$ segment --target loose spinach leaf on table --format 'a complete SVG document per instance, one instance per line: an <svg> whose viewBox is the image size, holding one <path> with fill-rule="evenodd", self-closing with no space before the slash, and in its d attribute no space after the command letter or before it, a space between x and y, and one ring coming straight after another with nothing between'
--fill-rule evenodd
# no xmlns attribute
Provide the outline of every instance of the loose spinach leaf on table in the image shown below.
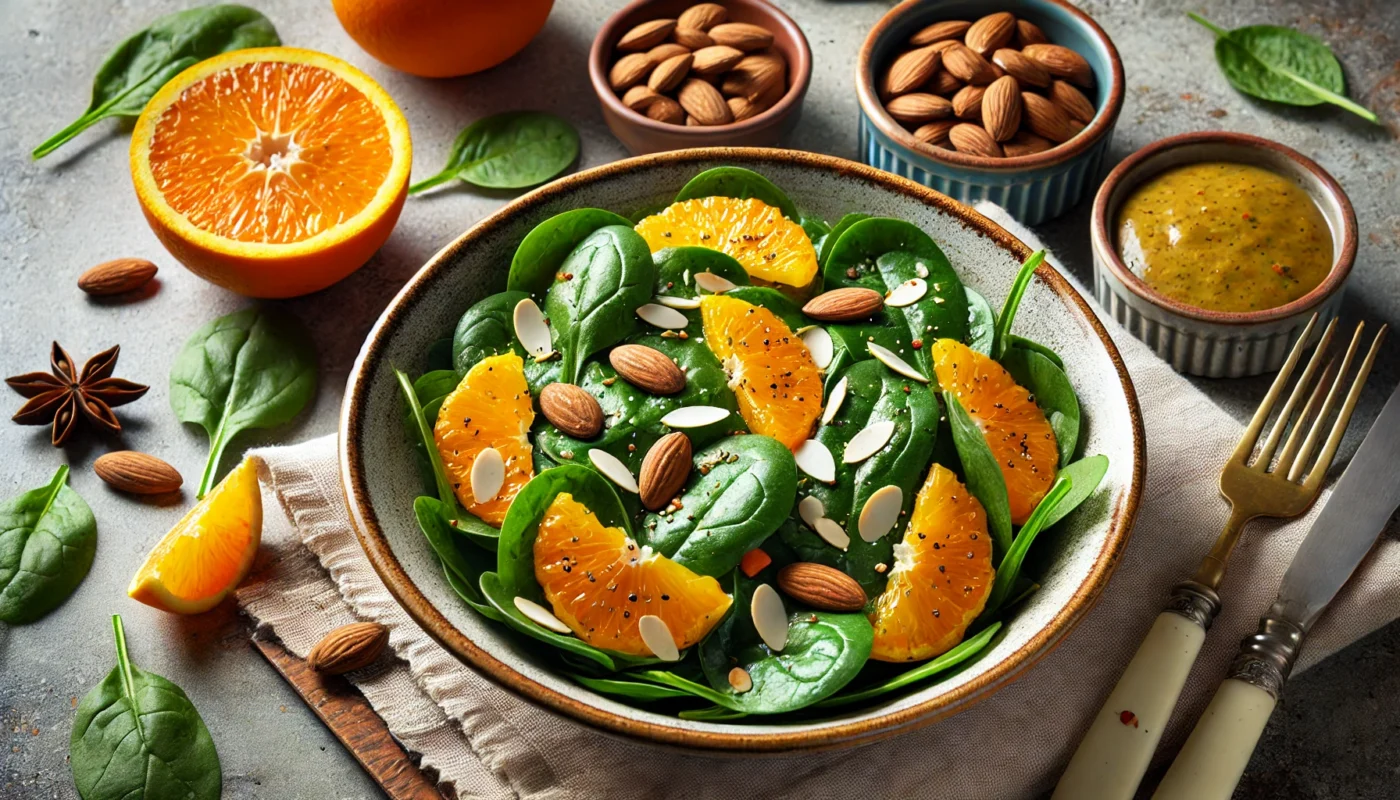
<svg viewBox="0 0 1400 800"><path fill-rule="evenodd" d="M125 800L129 798L181 798L185 800L219 800L222 786L221 768L215 745L199 713L181 688L164 677L142 670L130 662L121 617L113 615L117 665L78 705L70 739L70 765L79 795L85 800Z"/></svg>
<svg viewBox="0 0 1400 800"><path fill-rule="evenodd" d="M560 364L558 359L536 360L518 339L514 329L514 309L518 303L530 297L524 291L507 291L485 297L469 308L459 320L452 342L452 363L457 375L461 378L474 366L487 357L512 352L522 358L527 385L536 393L546 385L557 380ZM550 325L551 339L557 338L554 327Z"/></svg>
<svg viewBox="0 0 1400 800"><path fill-rule="evenodd" d="M1325 102L1339 106L1373 123L1380 124L1377 114L1346 97L1346 86L1341 66L1328 46L1319 39L1288 27L1257 25L1226 30L1192 12L1187 12L1187 16L1216 34L1215 54L1218 65L1229 82L1240 92L1262 99L1295 106L1314 106Z"/></svg>
<svg viewBox="0 0 1400 800"><path fill-rule="evenodd" d="M696 246L664 248L653 255L656 266L655 294L676 297L694 298L701 294L694 280L695 275L706 272L722 277L739 286L748 286L749 280L747 272L739 262L727 254L717 250Z"/></svg>
<svg viewBox="0 0 1400 800"><path fill-rule="evenodd" d="M507 280L507 289L511 292L523 292L542 300L546 292L554 283L564 261L576 247L598 229L612 224L631 228L633 223L625 217L606 210L591 208L578 208L556 215L538 224L522 239L513 256Z"/></svg>
<svg viewBox="0 0 1400 800"><path fill-rule="evenodd" d="M515 189L538 185L555 177L567 169L578 156L580 139L577 131L566 121L555 115L538 111L511 111L480 119L464 129L453 143L446 166L439 174L409 186L409 193L414 194L456 179L484 188Z"/></svg>
<svg viewBox="0 0 1400 800"><path fill-rule="evenodd" d="M983 651L1002 627L1002 622L994 622L986 628L944 653L905 672L876 684L839 693L817 704L819 708L838 707L866 701L886 695L912 685L923 682L964 662Z"/></svg>
<svg viewBox="0 0 1400 800"><path fill-rule="evenodd" d="M1045 415L1056 437L1060 465L1068 464L1073 457L1078 443L1081 415L1078 399L1065 372L1048 358L1039 352L1017 347L1010 347L999 362L1005 367L1017 384L1028 390Z"/></svg>
<svg viewBox="0 0 1400 800"><path fill-rule="evenodd" d="M49 484L0 503L0 620L15 625L34 621L45 615L66 600L86 576L94 559L97 539L96 521L89 507L77 493L66 485L69 468L65 465L58 469Z"/></svg>
<svg viewBox="0 0 1400 800"><path fill-rule="evenodd" d="M243 6L220 4L193 8L159 17L147 28L129 37L108 54L94 80L90 105L82 116L35 148L31 157L38 159L52 152L98 121L111 117L133 117L139 115L147 103L162 86L183 70L217 54L246 48L276 46L281 42L271 22L260 12Z"/></svg>
<svg viewBox="0 0 1400 800"><path fill-rule="evenodd" d="M963 479L969 490L982 504L987 514L989 528L995 547L994 559L998 559L1008 551L1012 543L1012 527L1008 495L1003 474L980 428L967 412L952 391L943 391L943 398L952 437L962 468Z"/></svg>
<svg viewBox="0 0 1400 800"><path fill-rule="evenodd" d="M969 287L965 287L969 310L969 326L966 343L972 350L987 355L991 355L995 337L996 316L986 298Z"/></svg>
<svg viewBox="0 0 1400 800"><path fill-rule="evenodd" d="M561 356L560 381L575 384L586 360L596 352L620 342L637 329L636 309L651 300L655 279L655 266L648 244L630 227L610 225L598 229L573 249L560 267L564 275L547 290L544 310L552 325Z"/></svg>
<svg viewBox="0 0 1400 800"><path fill-rule="evenodd" d="M982 614L990 615L995 614L1009 598L1015 586L1026 555L1038 535L1048 527L1047 523L1056 508L1072 490L1073 478L1061 471L1048 492L1019 530L1011 546L998 562L992 590Z"/></svg>
<svg viewBox="0 0 1400 800"><path fill-rule="evenodd" d="M763 175L741 167L723 166L707 170L697 175L684 185L675 197L674 202L714 196L728 197L740 199L755 198L768 205L777 208L791 221L800 222L801 215L793 201L779 188Z"/></svg>
<svg viewBox="0 0 1400 800"><path fill-rule="evenodd" d="M179 420L200 425L210 437L210 453L196 495L202 498L217 482L218 467L227 446L243 430L278 426L292 420L315 395L317 367L316 355L308 336L293 319L265 308L250 308L216 319L201 328L187 340L172 366L170 378L171 405Z"/></svg>

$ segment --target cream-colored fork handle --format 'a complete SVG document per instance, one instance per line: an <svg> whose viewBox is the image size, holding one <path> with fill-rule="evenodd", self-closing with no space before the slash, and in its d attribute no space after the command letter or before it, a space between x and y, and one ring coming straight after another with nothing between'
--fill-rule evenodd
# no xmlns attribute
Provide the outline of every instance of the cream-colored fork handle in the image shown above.
<svg viewBox="0 0 1400 800"><path fill-rule="evenodd" d="M1053 795L1053 800L1129 800L1134 796L1207 634L1203 624L1173 611L1162 611L1075 752Z"/></svg>
<svg viewBox="0 0 1400 800"><path fill-rule="evenodd" d="M1153 796L1154 800L1230 800L1276 704L1276 699L1266 689L1231 677L1223 682Z"/></svg>

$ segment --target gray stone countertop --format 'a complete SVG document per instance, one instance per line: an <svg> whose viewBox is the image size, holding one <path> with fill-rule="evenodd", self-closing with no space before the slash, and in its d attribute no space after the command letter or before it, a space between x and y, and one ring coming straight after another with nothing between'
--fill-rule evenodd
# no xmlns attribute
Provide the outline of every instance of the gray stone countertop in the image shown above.
<svg viewBox="0 0 1400 800"><path fill-rule="evenodd" d="M75 704L113 665L109 615L123 613L134 661L177 682L194 698L217 739L227 798L359 798L383 795L248 643L248 630L231 603L196 618L164 614L127 599L123 589L146 553L193 501L188 488L180 505L150 506L108 490L91 471L92 460L107 450L129 448L160 454L188 476L198 476L207 446L199 430L180 426L169 409L166 375L182 340L203 323L248 302L198 279L167 255L145 224L132 191L127 164L128 125L105 121L42 162L31 162L28 150L82 111L96 67L110 47L157 16L188 5L174 0L0 0L0 81L5 94L0 120L0 376L45 368L49 341L57 339L80 361L113 344L124 345L118 375L153 386L146 398L119 411L126 430L118 440L82 435L62 451L48 445L46 430L0 423L0 496L45 483L60 462L73 465L71 484L92 506L101 527L96 564L70 601L35 625L0 629L0 798L76 798L66 758ZM1186 6L1164 0L1096 0L1082 4L1114 38L1126 65L1127 97L1112 148L1113 163L1156 138L1186 131L1227 128L1277 139L1312 157L1341 181L1355 205L1362 238L1345 311L1346 318L1400 322L1400 144L1400 7L1392 0L1206 0ZM341 31L326 0L253 0L274 22L286 43L335 53L367 71L393 94L412 126L416 175L436 172L456 131L480 116L514 108L548 109L575 122L584 139L580 168L595 166L627 155L604 127L583 66L593 33L617 2L563 0L533 44L507 63L477 76L432 82L397 73L368 57ZM1400 753L1393 744L1400 728L1400 626L1391 624L1292 682L1240 789L1241 798L1393 798ZM282 304L309 326L321 357L321 386L313 407L288 427L242 438L236 446L292 442L332 432L346 376L366 332L395 291L435 251L505 201L461 187L409 201L389 242L364 269L324 292ZM1383 114L1391 127L1375 127L1334 108L1288 109L1252 101L1231 89L1213 64L1211 36L1181 13L1189 6L1226 27L1263 22L1296 26L1329 42L1345 66L1352 95ZM864 34L892 3L780 0L806 31L816 60L802 121L788 146L851 158L857 157L853 64ZM73 280L86 267L119 256L149 257L161 266L159 291L137 303L98 303L77 292ZM1088 280L1087 204L1038 230L1082 280ZM1234 415L1245 417L1265 386L1263 381L1199 381L1201 387ZM1400 374L1392 343L1353 426L1364 430ZM22 401L5 393L5 417Z"/></svg>

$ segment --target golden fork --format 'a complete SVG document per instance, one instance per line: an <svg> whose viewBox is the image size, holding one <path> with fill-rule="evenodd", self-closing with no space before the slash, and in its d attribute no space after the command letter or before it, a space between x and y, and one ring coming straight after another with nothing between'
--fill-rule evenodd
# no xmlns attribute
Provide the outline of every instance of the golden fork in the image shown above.
<svg viewBox="0 0 1400 800"><path fill-rule="evenodd" d="M1343 385L1359 345L1364 325L1359 323L1339 365L1335 358L1323 368L1337 322L1330 322L1262 445L1258 441L1272 412L1300 359L1317 321L1315 314L1303 331L1221 473L1220 492L1232 504L1231 514L1210 552L1203 558L1192 579L1174 587L1166 609L1160 614L1075 752L1054 793L1053 800L1088 798L1099 800L1127 800L1135 794L1221 602L1217 592L1229 558L1247 522L1258 517L1296 517L1315 502L1387 329L1382 325L1348 390ZM1342 391L1347 395L1315 461L1307 468Z"/></svg>

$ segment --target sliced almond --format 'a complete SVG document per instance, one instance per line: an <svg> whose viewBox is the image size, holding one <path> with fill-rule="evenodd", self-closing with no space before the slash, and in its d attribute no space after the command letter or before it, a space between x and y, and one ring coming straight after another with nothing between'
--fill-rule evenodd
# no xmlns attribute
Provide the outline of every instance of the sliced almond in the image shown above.
<svg viewBox="0 0 1400 800"><path fill-rule="evenodd" d="M1047 139L1026 131L1022 130L1011 139L1003 144L1003 151L1007 157L1015 157L1035 154L1049 150L1056 145Z"/></svg>
<svg viewBox="0 0 1400 800"><path fill-rule="evenodd" d="M974 22L965 33L964 42L967 47L985 56L996 50L1009 44L1016 32L1016 18L1010 12L998 12L983 17Z"/></svg>
<svg viewBox="0 0 1400 800"><path fill-rule="evenodd" d="M943 68L950 74L963 82L978 85L990 84L997 76L990 63L980 54L965 46L958 45L950 47L943 51L942 58Z"/></svg>
<svg viewBox="0 0 1400 800"><path fill-rule="evenodd" d="M745 52L752 52L765 49L773 45L774 35L767 29L756 24L737 22L726 22L711 27L707 32L715 43L730 46Z"/></svg>
<svg viewBox="0 0 1400 800"><path fill-rule="evenodd" d="M928 284L920 278L913 278L902 283L886 295L884 299L884 305L895 307L906 307L920 300L927 294Z"/></svg>
<svg viewBox="0 0 1400 800"><path fill-rule="evenodd" d="M798 504L798 513L800 518L810 527L815 528L817 521L824 517L824 505L818 498L808 495L801 500Z"/></svg>
<svg viewBox="0 0 1400 800"><path fill-rule="evenodd" d="M871 457L888 443L895 430L895 424L890 421L880 421L867 426L853 436L849 441L843 452L843 461L848 464L859 463Z"/></svg>
<svg viewBox="0 0 1400 800"><path fill-rule="evenodd" d="M1028 45L1049 43L1049 39L1037 25L1025 19L1018 19L1016 25L1016 35L1014 41L1016 46L1023 49Z"/></svg>
<svg viewBox="0 0 1400 800"><path fill-rule="evenodd" d="M513 323L516 337L528 353L538 360L542 360L552 354L554 350L548 324L543 313L532 299L526 298L517 303L513 311Z"/></svg>
<svg viewBox="0 0 1400 800"><path fill-rule="evenodd" d="M753 682L750 674L744 668L735 666L729 672L727 678L732 689L737 693L741 694L749 692L753 687Z"/></svg>
<svg viewBox="0 0 1400 800"><path fill-rule="evenodd" d="M811 326L800 332L799 336L806 346L817 368L824 370L830 365L834 355L834 346L831 336L825 329L818 326Z"/></svg>
<svg viewBox="0 0 1400 800"><path fill-rule="evenodd" d="M972 22L961 20L944 20L929 25L919 30L909 41L910 46L919 47L929 45L940 41L961 39L971 26Z"/></svg>
<svg viewBox="0 0 1400 800"><path fill-rule="evenodd" d="M1023 55L1020 51L1007 48L995 50L991 61L1004 69L1007 74L1015 78L1022 86L1048 87L1051 82L1051 75L1040 64Z"/></svg>
<svg viewBox="0 0 1400 800"><path fill-rule="evenodd" d="M624 105L635 111L643 112L653 103L663 96L646 85L638 85L632 87L625 92L622 98Z"/></svg>
<svg viewBox="0 0 1400 800"><path fill-rule="evenodd" d="M1028 92L1022 92L1022 99L1026 126L1035 134L1056 143L1063 142L1073 137L1083 126L1076 124L1062 107L1047 98Z"/></svg>
<svg viewBox="0 0 1400 800"><path fill-rule="evenodd" d="M818 536L832 546L844 551L848 549L850 541L849 535L839 523L827 517L823 517L814 524L814 529Z"/></svg>
<svg viewBox="0 0 1400 800"><path fill-rule="evenodd" d="M652 394L672 395L684 390L686 383L685 375L673 361L660 351L644 345L626 344L615 347L609 354L609 363L624 380ZM679 312L667 309L680 316ZM663 305L655 307L664 309Z"/></svg>
<svg viewBox="0 0 1400 800"><path fill-rule="evenodd" d="M847 378L843 376L833 387L821 417L821 424L826 425L830 424L844 403L847 395L848 387Z"/></svg>
<svg viewBox="0 0 1400 800"><path fill-rule="evenodd" d="M647 614L641 617L638 622L638 631L643 643L654 656L664 662L674 662L680 660L680 653L670 630L666 623L659 616Z"/></svg>
<svg viewBox="0 0 1400 800"><path fill-rule="evenodd" d="M716 294L720 294L736 289L737 285L722 276L707 271L694 274L693 279L698 289Z"/></svg>
<svg viewBox="0 0 1400 800"><path fill-rule="evenodd" d="M661 424L675 429L694 429L717 423L727 418L731 414L728 410L723 408L710 406L688 406L671 411L660 419Z"/></svg>
<svg viewBox="0 0 1400 800"><path fill-rule="evenodd" d="M876 490L867 500L861 511L858 524L859 535L866 542L875 542L891 531L897 522L902 509L903 498L900 486L886 485Z"/></svg>
<svg viewBox="0 0 1400 800"><path fill-rule="evenodd" d="M943 55L939 50L932 47L923 47L902 54L891 64L882 87L882 94L891 98L910 92L926 83L939 69Z"/></svg>
<svg viewBox="0 0 1400 800"><path fill-rule="evenodd" d="M946 119L932 122L921 126L913 132L914 137L924 143L938 147L946 147L949 143L949 134L952 128L959 123L954 119Z"/></svg>
<svg viewBox="0 0 1400 800"><path fill-rule="evenodd" d="M571 629L553 614L550 610L535 602L524 597L516 596L513 600L515 607L528 619L538 625L554 632L567 635L572 633Z"/></svg>
<svg viewBox="0 0 1400 800"><path fill-rule="evenodd" d="M729 124L733 119L732 113L724 98L714 86L703 80L696 78L687 78L681 85L677 97L680 106L699 123L707 126Z"/></svg>
<svg viewBox="0 0 1400 800"><path fill-rule="evenodd" d="M1060 80L1054 80L1050 85L1049 96L1052 101L1066 111L1071 118L1085 124L1091 122L1096 114L1096 109L1086 96L1078 89L1066 81Z"/></svg>
<svg viewBox="0 0 1400 800"><path fill-rule="evenodd" d="M982 103L986 87L980 86L966 85L953 96L951 103L953 114L960 119L971 120L981 120Z"/></svg>
<svg viewBox="0 0 1400 800"><path fill-rule="evenodd" d="M677 22L673 19L656 19L637 25L624 34L618 42L615 48L621 51L628 52L647 50L660 43L667 37L676 26Z"/></svg>
<svg viewBox="0 0 1400 800"><path fill-rule="evenodd" d="M1023 48L1022 52L1024 56L1038 63L1053 76L1065 79L1080 86L1088 87L1093 85L1093 72L1088 62L1080 54L1066 47L1052 44L1032 44Z"/></svg>
<svg viewBox="0 0 1400 800"><path fill-rule="evenodd" d="M497 496L503 484L505 463L499 451L492 447L487 447L479 452L473 461L470 476L471 488L473 499L478 504L490 502Z"/></svg>
<svg viewBox="0 0 1400 800"><path fill-rule="evenodd" d="M754 628L766 645L775 652L781 652L787 644L788 634L788 626L787 613L781 598L771 585L763 583L756 588L751 600L751 612Z"/></svg>
<svg viewBox="0 0 1400 800"><path fill-rule="evenodd" d="M688 8L681 13L678 18L678 26L704 31L727 20L727 10L724 6L717 3L699 3Z"/></svg>
<svg viewBox="0 0 1400 800"><path fill-rule="evenodd" d="M592 449L588 451L589 460L598 471L622 489L633 494L639 494L639 487L636 479L624 463L612 454L600 449Z"/></svg>
<svg viewBox="0 0 1400 800"><path fill-rule="evenodd" d="M693 51L714 45L716 41L707 33L697 29L681 27L677 27L671 34L673 41Z"/></svg>
<svg viewBox="0 0 1400 800"><path fill-rule="evenodd" d="M590 439L601 431L604 419L601 407L594 396L578 386L556 382L548 384L540 391L538 399L541 411L548 421L565 434L578 439Z"/></svg>
<svg viewBox="0 0 1400 800"><path fill-rule="evenodd" d="M1013 137L1020 127L1022 116L1022 103L1020 89L1016 78L1008 75L998 79L986 88L982 105L982 121L984 129L997 142L1006 141Z"/></svg>
<svg viewBox="0 0 1400 800"><path fill-rule="evenodd" d="M827 291L809 300L801 309L805 314L817 320L828 322L844 322L861 320L880 310L884 302L884 297L878 292L872 289L857 287L847 287Z"/></svg>
<svg viewBox="0 0 1400 800"><path fill-rule="evenodd" d="M664 295L659 295L655 298L659 304L675 309L688 310L692 310L700 308L700 300L698 298Z"/></svg>
<svg viewBox="0 0 1400 800"><path fill-rule="evenodd" d="M658 328L673 330L681 330L687 327L689 321L683 313L665 305L649 303L636 309L637 316L649 324Z"/></svg>
<svg viewBox="0 0 1400 800"><path fill-rule="evenodd" d="M996 140L980 125L972 123L959 123L951 128L949 132L949 141L958 152L990 158L1001 158L1004 154Z"/></svg>
<svg viewBox="0 0 1400 800"><path fill-rule="evenodd" d="M654 91L660 93L668 92L676 88L689 72L693 61L693 54L688 53L670 57L656 66L651 73L647 81L647 86Z"/></svg>
<svg viewBox="0 0 1400 800"><path fill-rule="evenodd" d="M939 69L924 86L924 90L941 96L952 96L964 86L964 82L954 76L945 69Z"/></svg>
<svg viewBox="0 0 1400 800"><path fill-rule="evenodd" d="M950 116L953 112L952 103L947 99L934 94L923 92L916 92L892 98L886 105L887 112L898 121L913 125L921 124L925 122Z"/></svg>
<svg viewBox="0 0 1400 800"><path fill-rule="evenodd" d="M871 356L882 363L894 372L922 383L928 383L929 379L920 373L896 354L885 347L869 341L866 345Z"/></svg>
<svg viewBox="0 0 1400 800"><path fill-rule="evenodd" d="M720 74L732 68L740 62L744 56L743 51L726 45L713 45L695 51L691 71L698 75L707 77Z"/></svg>
<svg viewBox="0 0 1400 800"><path fill-rule="evenodd" d="M656 64L647 53L632 53L622 57L614 64L609 73L609 82L612 89L616 92L622 92L644 81Z"/></svg>
<svg viewBox="0 0 1400 800"><path fill-rule="evenodd" d="M686 113L676 101L668 97L660 96L644 109L646 116L651 119L670 124L683 124L686 119Z"/></svg>
<svg viewBox="0 0 1400 800"><path fill-rule="evenodd" d="M835 461L829 449L817 439L808 439L802 443L794 453L794 459L799 469L816 480L830 484L835 482Z"/></svg>
<svg viewBox="0 0 1400 800"><path fill-rule="evenodd" d="M666 506L683 488L691 472L693 455L691 441L685 433L673 432L658 439L647 452L640 469L638 481L640 499L648 510L657 511Z"/></svg>

